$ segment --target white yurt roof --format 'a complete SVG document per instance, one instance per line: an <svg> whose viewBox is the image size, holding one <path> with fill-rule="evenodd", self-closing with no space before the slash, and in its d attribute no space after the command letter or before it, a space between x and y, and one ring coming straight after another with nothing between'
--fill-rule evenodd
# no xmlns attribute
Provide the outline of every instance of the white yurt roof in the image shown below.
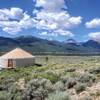
<svg viewBox="0 0 100 100"><path fill-rule="evenodd" d="M2 56L1 57L1 58L8 59L14 59L27 58L32 58L36 57L31 54L27 52L20 48L17 48L7 53Z"/></svg>

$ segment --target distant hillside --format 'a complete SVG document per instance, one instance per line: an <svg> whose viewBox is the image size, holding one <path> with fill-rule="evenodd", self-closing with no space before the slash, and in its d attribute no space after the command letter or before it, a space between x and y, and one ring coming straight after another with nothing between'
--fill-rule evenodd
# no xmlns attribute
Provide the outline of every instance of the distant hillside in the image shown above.
<svg viewBox="0 0 100 100"><path fill-rule="evenodd" d="M100 43L96 42L97 41L90 40L86 42L82 43L77 43L75 40L68 40L65 42L54 41L50 41L45 39L38 38L31 36L22 36L14 38L0 37L0 52L6 52L13 49L17 47L20 47L32 53L35 52L35 53L44 52L55 52L53 53L57 52L62 53L62 52L69 53L89 53L100 52ZM75 41L75 43L73 42Z"/></svg>

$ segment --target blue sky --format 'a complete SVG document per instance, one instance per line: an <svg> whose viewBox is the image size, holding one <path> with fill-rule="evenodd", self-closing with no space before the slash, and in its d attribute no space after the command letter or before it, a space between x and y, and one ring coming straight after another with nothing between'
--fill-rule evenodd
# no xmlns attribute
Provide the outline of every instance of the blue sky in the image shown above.
<svg viewBox="0 0 100 100"><path fill-rule="evenodd" d="M43 38L56 40L63 41L67 40L69 38L73 38L79 41L85 41L89 39L94 39L92 40L100 41L100 12L99 14L100 8L100 0L0 0L0 36L9 36L14 37L22 35L32 35L34 36Z"/></svg>

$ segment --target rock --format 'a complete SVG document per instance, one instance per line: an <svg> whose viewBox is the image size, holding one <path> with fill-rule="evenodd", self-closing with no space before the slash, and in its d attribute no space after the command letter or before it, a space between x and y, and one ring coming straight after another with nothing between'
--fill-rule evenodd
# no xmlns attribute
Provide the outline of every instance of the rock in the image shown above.
<svg viewBox="0 0 100 100"><path fill-rule="evenodd" d="M91 99L90 95L87 91L84 91L82 92L78 95L79 99L80 100L88 100L86 98L90 98L89 100L91 100Z"/></svg>

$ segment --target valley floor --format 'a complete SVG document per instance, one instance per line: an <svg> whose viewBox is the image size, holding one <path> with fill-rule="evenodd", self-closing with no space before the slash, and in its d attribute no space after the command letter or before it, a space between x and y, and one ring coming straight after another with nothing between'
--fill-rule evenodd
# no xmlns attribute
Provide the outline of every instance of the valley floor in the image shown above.
<svg viewBox="0 0 100 100"><path fill-rule="evenodd" d="M37 64L33 66L24 67L8 70L4 70L0 71L0 100L100 100L100 56L51 56L47 55L49 56L36 56L36 62Z"/></svg>

